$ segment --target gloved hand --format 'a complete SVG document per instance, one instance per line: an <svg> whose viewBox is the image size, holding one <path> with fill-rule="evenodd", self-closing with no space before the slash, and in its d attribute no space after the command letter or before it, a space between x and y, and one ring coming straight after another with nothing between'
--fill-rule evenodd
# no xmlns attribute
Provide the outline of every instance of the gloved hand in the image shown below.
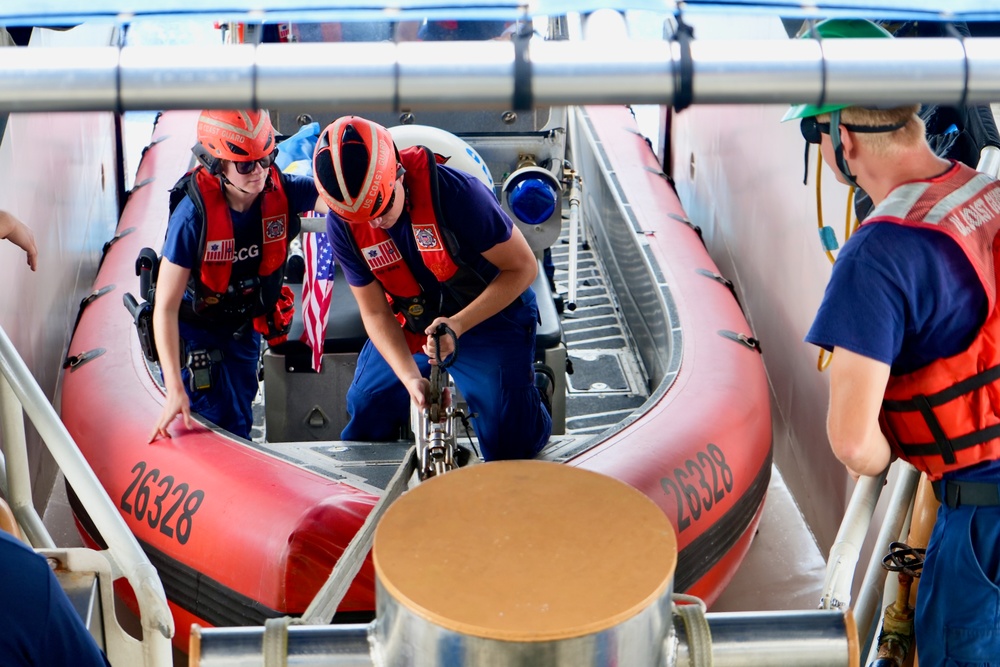
<svg viewBox="0 0 1000 667"><path fill-rule="evenodd" d="M271 312L265 314L254 319L254 329L262 334L270 346L277 345L286 342L295 310L294 305L294 294L289 286L283 285L278 300Z"/></svg>

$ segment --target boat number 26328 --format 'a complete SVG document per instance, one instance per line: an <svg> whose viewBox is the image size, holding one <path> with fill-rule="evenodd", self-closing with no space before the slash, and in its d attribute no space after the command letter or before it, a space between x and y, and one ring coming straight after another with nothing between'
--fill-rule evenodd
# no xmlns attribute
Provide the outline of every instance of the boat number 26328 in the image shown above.
<svg viewBox="0 0 1000 667"><path fill-rule="evenodd" d="M191 491L186 482L176 483L173 476L168 474L161 477L161 472L156 467L148 470L146 462L140 461L133 466L131 472L134 476L120 500L120 508L140 521L146 520L151 529L155 529L170 538L176 539L180 544L186 544L191 535L194 515L202 504L205 494L202 490Z"/></svg>
<svg viewBox="0 0 1000 667"><path fill-rule="evenodd" d="M683 531L691 525L692 520L698 521L703 511L709 511L733 490L734 481L732 468L727 464L723 451L715 444L709 442L704 451L699 451L694 457L687 460L673 470L673 474L661 478L660 483L665 493L674 495L677 509L677 532Z"/></svg>

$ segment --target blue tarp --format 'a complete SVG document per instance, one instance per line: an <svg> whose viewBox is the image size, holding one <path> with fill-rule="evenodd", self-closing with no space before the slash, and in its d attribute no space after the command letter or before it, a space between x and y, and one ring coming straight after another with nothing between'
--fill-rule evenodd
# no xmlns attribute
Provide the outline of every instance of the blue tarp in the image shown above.
<svg viewBox="0 0 1000 667"><path fill-rule="evenodd" d="M436 19L514 19L525 16L527 9L535 16L583 12L604 8L675 13L677 4L674 0L534 0L528 3L523 0L450 0L352 0L342 1L322 0L86 0L4 0L0 5L0 25L66 25L98 20L123 22L146 18L170 19L203 17L215 21L285 22L380 21L423 18ZM834 16L892 19L957 20L1000 20L1000 2L993 0L821 0L807 4L785 0L685 0L683 7L685 13L732 12L764 13L791 18L812 18Z"/></svg>

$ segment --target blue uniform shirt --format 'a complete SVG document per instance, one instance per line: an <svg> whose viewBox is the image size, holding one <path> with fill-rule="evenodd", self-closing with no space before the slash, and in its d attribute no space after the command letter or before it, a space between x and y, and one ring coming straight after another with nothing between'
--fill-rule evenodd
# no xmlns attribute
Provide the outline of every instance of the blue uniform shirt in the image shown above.
<svg viewBox="0 0 1000 667"><path fill-rule="evenodd" d="M485 460L531 458L545 445L551 432L551 419L534 384L535 332L538 314L534 291L530 287L508 307L463 334L450 374L474 416L472 422ZM502 210L493 193L473 176L439 165L439 193L444 227L453 234L459 247L459 259L489 282L493 280L500 271L481 254L511 238L513 223ZM395 440L409 422L410 400L408 393L369 339L361 351L353 381L346 398L351 419L341 434L343 440L371 441ZM430 303L441 302L440 313L451 316L460 309L423 263L414 238L409 214L405 211L388 232ZM370 284L376 279L359 253L347 224L332 214L327 217L327 228L334 252L348 282L357 288ZM415 359L425 377L430 371L426 356L417 353Z"/></svg>
<svg viewBox="0 0 1000 667"><path fill-rule="evenodd" d="M46 560L6 532L0 531L0 625L0 663L6 667L108 667L108 662L61 587Z"/></svg>
<svg viewBox="0 0 1000 667"><path fill-rule="evenodd" d="M482 257L482 252L510 239L513 223L503 211L492 192L472 175L438 164L440 207L445 218L444 227L453 234L459 245L459 259L489 282L499 273L498 269ZM376 279L359 253L347 225L332 213L327 217L327 230L336 257L349 284L362 287ZM437 278L423 263L413 235L409 213L404 209L397 223L387 231L431 303L438 303L441 292ZM443 313L454 314L459 308L444 295Z"/></svg>
<svg viewBox="0 0 1000 667"><path fill-rule="evenodd" d="M987 298L973 267L957 243L942 233L933 230L908 228L894 223L874 223L862 226L843 247L835 264L821 306L805 340L829 350L836 346L888 364L894 376L911 372L935 360L951 356L968 348L986 317Z"/></svg>

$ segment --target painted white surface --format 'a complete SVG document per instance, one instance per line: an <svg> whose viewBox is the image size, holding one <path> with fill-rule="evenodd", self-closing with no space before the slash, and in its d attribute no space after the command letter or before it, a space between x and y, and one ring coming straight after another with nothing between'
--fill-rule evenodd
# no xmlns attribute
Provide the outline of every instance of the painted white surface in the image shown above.
<svg viewBox="0 0 1000 667"><path fill-rule="evenodd" d="M58 378L80 302L90 290L104 243L112 237L118 219L115 191L114 120L113 113L11 114L0 147L0 207L15 215L33 229L39 252L37 273L29 271L22 251L11 243L0 244L0 322L48 397L55 398ZM110 26L85 26L66 31L35 30L30 48L91 45L111 42ZM54 463L37 443L36 432L27 426L36 506L43 507L56 474Z"/></svg>

